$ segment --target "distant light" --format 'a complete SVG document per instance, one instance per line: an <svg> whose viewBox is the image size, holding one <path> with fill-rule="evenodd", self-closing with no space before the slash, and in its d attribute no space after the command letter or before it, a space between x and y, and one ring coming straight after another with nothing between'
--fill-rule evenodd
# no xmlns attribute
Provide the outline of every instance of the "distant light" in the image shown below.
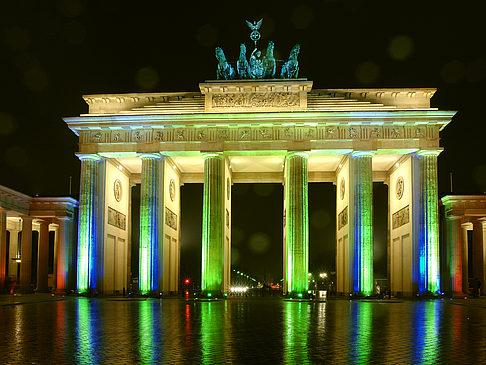
<svg viewBox="0 0 486 365"><path fill-rule="evenodd" d="M397 162L395 165L397 168L401 165Z"/></svg>
<svg viewBox="0 0 486 365"><path fill-rule="evenodd" d="M323 278L327 277L327 273L322 273L321 272L320 277Z"/></svg>
<svg viewBox="0 0 486 365"><path fill-rule="evenodd" d="M342 166L341 162L339 165L339 168L343 167Z"/></svg>
<svg viewBox="0 0 486 365"><path fill-rule="evenodd" d="M21 259L17 259L15 260L17 263L21 263Z"/></svg>
<svg viewBox="0 0 486 365"><path fill-rule="evenodd" d="M211 297L213 295L210 293L208 293L208 297Z"/></svg>
<svg viewBox="0 0 486 365"><path fill-rule="evenodd" d="M298 297L302 298L302 293L300 293L299 292Z"/></svg>
<svg viewBox="0 0 486 365"><path fill-rule="evenodd" d="M190 279L185 279L185 284L189 284L190 283Z"/></svg>
<svg viewBox="0 0 486 365"><path fill-rule="evenodd" d="M232 292L240 293L245 292L248 290L248 287L231 287L230 290Z"/></svg>
<svg viewBox="0 0 486 365"><path fill-rule="evenodd" d="M308 276L312 276L312 274L310 273L308 273Z"/></svg>

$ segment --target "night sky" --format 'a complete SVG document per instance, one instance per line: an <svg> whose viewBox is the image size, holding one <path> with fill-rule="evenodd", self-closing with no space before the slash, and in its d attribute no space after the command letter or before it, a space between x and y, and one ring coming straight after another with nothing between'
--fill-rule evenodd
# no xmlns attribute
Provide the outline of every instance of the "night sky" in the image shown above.
<svg viewBox="0 0 486 365"><path fill-rule="evenodd" d="M73 177L72 196L78 197L80 164L74 154L77 149L77 138L64 124L62 117L79 115L88 111L81 94L165 91L198 91L198 82L215 78L214 46L221 46L230 60L236 59L241 41L250 46L249 30L244 20L257 20L263 17L261 48L270 40L274 40L276 58L286 58L294 43L301 43L300 76L314 81L314 88L383 87L434 87L439 89L432 99L432 106L445 110L458 111L451 124L441 132L441 145L446 149L439 157L439 196L451 193L449 174L453 172L453 193L458 194L484 194L486 190L486 161L483 150L485 131L486 32L478 1L433 1L407 2L339 0L298 2L172 2L68 1L47 2L19 1L2 3L0 13L0 184L31 195L50 196L65 196L69 194L69 176ZM278 184L235 184L233 188L233 249L234 267L260 279L279 280L282 270L282 186ZM312 270L333 270L335 250L335 187L331 184L314 184L309 185L310 247L310 265ZM199 279L202 202L202 184L188 184L182 187L182 260L181 275ZM387 186L375 183L375 275L386 277L386 228Z"/></svg>

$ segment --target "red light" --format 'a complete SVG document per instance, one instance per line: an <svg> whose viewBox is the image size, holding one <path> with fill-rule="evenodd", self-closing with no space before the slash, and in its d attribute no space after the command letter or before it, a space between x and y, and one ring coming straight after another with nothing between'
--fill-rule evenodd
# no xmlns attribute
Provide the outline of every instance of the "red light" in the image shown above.
<svg viewBox="0 0 486 365"><path fill-rule="evenodd" d="M185 284L189 284L190 282L190 280L189 279L185 279Z"/></svg>

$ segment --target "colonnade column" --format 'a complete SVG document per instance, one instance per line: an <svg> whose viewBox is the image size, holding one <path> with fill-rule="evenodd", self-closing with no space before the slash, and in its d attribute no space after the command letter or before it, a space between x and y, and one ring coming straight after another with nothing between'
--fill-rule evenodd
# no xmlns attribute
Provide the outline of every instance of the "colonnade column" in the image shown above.
<svg viewBox="0 0 486 365"><path fill-rule="evenodd" d="M481 218L473 221L473 272L473 280L481 280L481 293L486 293L486 218Z"/></svg>
<svg viewBox="0 0 486 365"><path fill-rule="evenodd" d="M19 291L26 293L33 291L32 282L32 217L28 216L22 216L21 248L20 278Z"/></svg>
<svg viewBox="0 0 486 365"><path fill-rule="evenodd" d="M70 225L71 219L67 218L59 218L58 221L58 241L57 245L56 266L56 292L63 293L61 292L66 292L70 289L68 280L70 272L70 263L71 259L70 244Z"/></svg>
<svg viewBox="0 0 486 365"><path fill-rule="evenodd" d="M98 254L99 226L98 222L99 204L99 195L100 163L103 160L97 155L79 155L81 162L80 197L79 204L78 239L77 266L77 289L80 294L96 288L97 282L97 264ZM57 270L61 269L57 266Z"/></svg>
<svg viewBox="0 0 486 365"><path fill-rule="evenodd" d="M354 151L350 157L350 203L352 218L353 232L349 232L353 239L352 252L353 292L358 294L369 295L373 293L373 194L372 165L373 151Z"/></svg>
<svg viewBox="0 0 486 365"><path fill-rule="evenodd" d="M43 219L40 223L40 227L38 245L37 270L37 285L36 292L48 292L48 267L49 245L49 222Z"/></svg>
<svg viewBox="0 0 486 365"><path fill-rule="evenodd" d="M222 295L223 288L224 268L224 248L225 232L224 223L225 213L224 208L225 198L224 194L225 188L225 159L223 153L207 153L203 155L204 161L204 176L203 209L202 246L202 266L201 287L203 295L210 296L218 296Z"/></svg>
<svg viewBox="0 0 486 365"><path fill-rule="evenodd" d="M308 258L309 254L308 213L308 187L307 164L309 152L290 152L286 154L285 167L285 219L284 264L284 287L288 295L292 297L301 297L307 294L308 287Z"/></svg>
<svg viewBox="0 0 486 365"><path fill-rule="evenodd" d="M469 294L469 270L468 265L469 259L473 259L468 257L469 256L468 247L468 231L467 226L471 223L464 223L461 225L462 245L462 289L464 294Z"/></svg>
<svg viewBox="0 0 486 365"><path fill-rule="evenodd" d="M418 161L419 207L418 237L417 250L418 264L415 270L418 284L418 291L422 293L426 292L437 293L440 289L439 254L439 229L438 196L437 159L440 151L434 150L424 150L417 153L415 157Z"/></svg>
<svg viewBox="0 0 486 365"><path fill-rule="evenodd" d="M463 274L464 276L463 267L463 243L462 241L463 235L460 217L450 216L446 218L446 231L448 254L448 262L449 266L448 269L450 277L450 287L448 287L451 296L463 296ZM466 269L466 276L467 274L467 267Z"/></svg>
<svg viewBox="0 0 486 365"><path fill-rule="evenodd" d="M156 295L162 291L163 255L163 220L164 184L164 160L160 154L156 153L152 154L144 154L140 155L142 162L141 187L140 218L140 237L139 260L139 289L142 294L152 294Z"/></svg>
<svg viewBox="0 0 486 365"><path fill-rule="evenodd" d="M6 268L8 258L6 257L7 247L7 242L6 238L7 234L6 223L6 211L0 208L0 294L4 291L6 283L6 276L7 266Z"/></svg>

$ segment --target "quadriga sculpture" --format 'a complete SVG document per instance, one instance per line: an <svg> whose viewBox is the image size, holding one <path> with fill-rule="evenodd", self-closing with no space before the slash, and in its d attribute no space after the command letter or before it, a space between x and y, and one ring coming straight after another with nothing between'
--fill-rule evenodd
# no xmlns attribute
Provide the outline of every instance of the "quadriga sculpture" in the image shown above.
<svg viewBox="0 0 486 365"><path fill-rule="evenodd" d="M264 76L265 79L271 79L275 78L276 66L276 62L274 56L274 43L275 42L271 41L268 43L266 55L263 60Z"/></svg>
<svg viewBox="0 0 486 365"><path fill-rule="evenodd" d="M281 78L288 79L292 78L296 78L298 77L299 67L297 58L300 51L300 45L296 44L293 48L290 53L289 59L282 67L281 74Z"/></svg>
<svg viewBox="0 0 486 365"><path fill-rule="evenodd" d="M223 79L230 80L234 79L235 75L235 71L233 67L227 62L225 55L223 51L220 47L216 47L215 52L216 57L218 61L217 76L217 80Z"/></svg>
<svg viewBox="0 0 486 365"><path fill-rule="evenodd" d="M247 79L251 78L250 75L250 69L249 64L246 58L246 48L245 44L241 44L240 47L240 53L239 58L237 62L237 71L240 79Z"/></svg>

